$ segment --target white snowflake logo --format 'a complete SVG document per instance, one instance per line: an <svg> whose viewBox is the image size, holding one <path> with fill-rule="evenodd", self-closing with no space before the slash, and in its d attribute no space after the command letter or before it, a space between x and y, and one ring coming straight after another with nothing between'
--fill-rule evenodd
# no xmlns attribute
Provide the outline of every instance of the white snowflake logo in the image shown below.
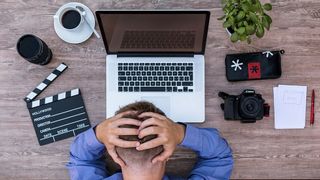
<svg viewBox="0 0 320 180"><path fill-rule="evenodd" d="M268 57L270 56L268 55L273 56L273 53L270 51L264 51L266 52L262 52L262 54L265 54L268 59Z"/></svg>
<svg viewBox="0 0 320 180"><path fill-rule="evenodd" d="M232 61L233 65L231 65L231 68L234 68L234 71L237 71L237 69L242 70L242 67L240 67L244 64L242 62L238 62L241 60L237 59L235 63L235 61Z"/></svg>

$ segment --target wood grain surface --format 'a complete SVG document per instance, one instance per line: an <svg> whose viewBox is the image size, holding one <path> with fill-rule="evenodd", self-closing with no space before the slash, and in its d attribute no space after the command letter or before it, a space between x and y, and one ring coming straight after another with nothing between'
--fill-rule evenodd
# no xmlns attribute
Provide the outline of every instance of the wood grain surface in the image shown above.
<svg viewBox="0 0 320 180"><path fill-rule="evenodd" d="M304 130L274 130L273 109L270 117L253 124L241 124L237 122L228 122L224 120L219 105L221 101L217 96L218 91L222 90L231 93L239 93L246 88L255 88L272 106L273 102L272 87L281 84L308 85L307 112L306 118L309 119L311 89L315 89L316 95L320 94L320 50L320 2L316 0L270 0L273 5L273 10L271 14L273 21L271 31L267 33L263 39L254 39L253 43L249 45L242 43L232 44L218 19L222 14L220 0L80 0L94 11L98 9L210 9L212 13L206 51L206 122L195 126L217 128L228 141L233 150L235 162L232 179L251 179L264 178L277 179L281 178L300 179L320 179L320 101L316 99L316 119L314 127L310 127L308 119ZM87 42L77 45L67 44L58 38L53 28L53 16L60 6L69 1L65 0L0 0L0 179L68 179L68 172L65 167L69 157L69 148L72 138L41 147L38 144L32 124L25 103L22 99L60 63L65 61L70 68L39 97L52 95L78 87L82 90L83 95L91 123L95 125L105 119L105 50L101 39L96 39L93 35ZM283 49L287 52L283 57L283 74L281 79L232 83L226 82L224 67L224 58L227 53L250 52L269 49ZM52 50L54 55L52 62L46 66L40 66L28 63L17 54L15 46L17 40L22 34L31 33L37 35L47 43ZM169 162L168 171L177 174L186 175L191 168L196 158L195 154L188 150L178 149Z"/></svg>

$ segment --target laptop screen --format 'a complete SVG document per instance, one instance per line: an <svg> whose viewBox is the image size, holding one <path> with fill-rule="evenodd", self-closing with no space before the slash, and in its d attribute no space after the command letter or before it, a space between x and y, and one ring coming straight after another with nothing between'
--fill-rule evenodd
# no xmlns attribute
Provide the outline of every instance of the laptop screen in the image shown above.
<svg viewBox="0 0 320 180"><path fill-rule="evenodd" d="M158 53L187 53L204 54L207 35L210 12L206 11L97 11L96 13L104 43L108 54L129 53Z"/></svg>

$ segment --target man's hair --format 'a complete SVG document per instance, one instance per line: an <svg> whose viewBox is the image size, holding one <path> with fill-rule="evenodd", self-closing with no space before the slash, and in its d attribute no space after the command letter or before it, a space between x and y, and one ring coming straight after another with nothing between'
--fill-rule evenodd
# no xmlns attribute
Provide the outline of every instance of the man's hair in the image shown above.
<svg viewBox="0 0 320 180"><path fill-rule="evenodd" d="M119 156L127 165L132 166L139 167L143 167L146 162L151 162L152 159L163 151L163 146L159 146L154 148L140 151L136 150L136 148L126 148L116 147L116 150ZM128 111L136 111L137 113L124 116L126 118L130 118L135 119L140 121L144 121L150 117L142 118L137 117L142 113L147 112L151 112L159 114L165 116L165 113L158 108L153 104L145 101L140 101L142 102L136 102L125 106L119 109L115 114L117 114ZM140 144L151 140L157 137L157 135L150 135L145 137L141 139L136 135L122 135L124 136L119 136L119 138L127 141L138 141L141 143ZM139 127L132 125L122 125L121 128L134 128L138 129Z"/></svg>

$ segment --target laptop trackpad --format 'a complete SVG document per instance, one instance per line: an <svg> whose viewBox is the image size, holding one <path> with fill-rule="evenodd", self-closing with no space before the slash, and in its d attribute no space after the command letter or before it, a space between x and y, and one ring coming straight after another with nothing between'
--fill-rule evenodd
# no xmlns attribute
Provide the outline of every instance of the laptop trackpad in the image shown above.
<svg viewBox="0 0 320 180"><path fill-rule="evenodd" d="M146 97L141 97L141 100L150 102L154 104L156 106L166 114L166 116L170 116L170 109L171 111L170 103L170 97L166 96L144 96Z"/></svg>

